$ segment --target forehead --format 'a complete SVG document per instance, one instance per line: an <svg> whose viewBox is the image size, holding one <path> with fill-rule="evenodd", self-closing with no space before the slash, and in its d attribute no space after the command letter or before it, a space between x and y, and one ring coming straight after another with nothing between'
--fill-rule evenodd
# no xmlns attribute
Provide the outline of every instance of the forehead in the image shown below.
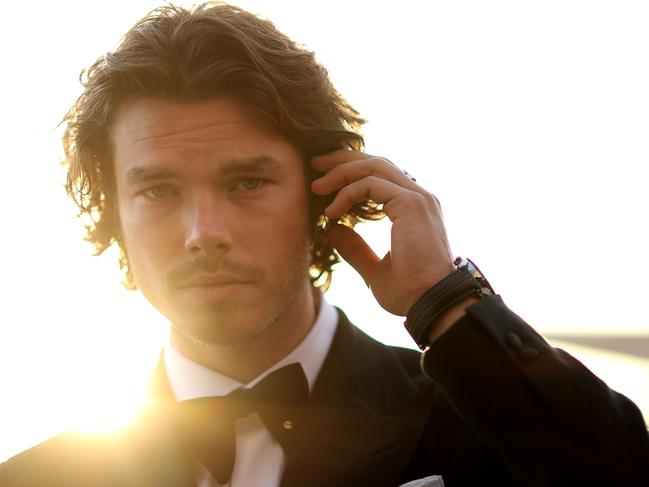
<svg viewBox="0 0 649 487"><path fill-rule="evenodd" d="M206 181L240 172L251 171L254 163L258 169L276 167L279 173L304 182L305 168L300 151L280 135L263 124L243 105L231 98L219 98L198 102L184 102L147 98L143 98L126 103L120 107L110 130L113 168L118 188L133 184L143 178L129 178L133 174L165 174L169 177ZM256 164L260 161L272 161L273 164Z"/></svg>
<svg viewBox="0 0 649 487"><path fill-rule="evenodd" d="M298 150L278 133L261 122L254 112L232 98L225 97L196 102L174 101L150 98L143 98L127 102L119 107L109 132L114 157L117 165L122 161L149 156L163 156L175 153L191 153L198 156L207 152L217 157L221 154L233 157L245 157L269 152L276 156L299 156Z"/></svg>

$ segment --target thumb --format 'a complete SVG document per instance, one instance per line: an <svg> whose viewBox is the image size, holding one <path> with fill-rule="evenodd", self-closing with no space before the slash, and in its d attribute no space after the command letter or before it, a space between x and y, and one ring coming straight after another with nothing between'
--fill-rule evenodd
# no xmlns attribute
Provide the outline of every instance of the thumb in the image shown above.
<svg viewBox="0 0 649 487"><path fill-rule="evenodd" d="M358 233L344 225L334 224L329 227L326 234L329 241L346 261L360 274L368 285L372 281L371 277L376 266L380 263L380 259Z"/></svg>

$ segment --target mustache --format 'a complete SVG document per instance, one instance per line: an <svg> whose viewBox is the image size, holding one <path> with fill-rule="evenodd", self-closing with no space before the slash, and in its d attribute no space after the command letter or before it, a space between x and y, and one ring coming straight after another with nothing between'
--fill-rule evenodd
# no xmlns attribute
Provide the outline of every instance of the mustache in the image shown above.
<svg viewBox="0 0 649 487"><path fill-rule="evenodd" d="M196 276L204 274L223 273L242 281L256 281L261 277L262 271L258 268L254 266L234 261L228 258L221 257L217 258L212 258L203 256L194 258L190 261L170 270L167 277L169 282L172 286L182 286L183 284Z"/></svg>

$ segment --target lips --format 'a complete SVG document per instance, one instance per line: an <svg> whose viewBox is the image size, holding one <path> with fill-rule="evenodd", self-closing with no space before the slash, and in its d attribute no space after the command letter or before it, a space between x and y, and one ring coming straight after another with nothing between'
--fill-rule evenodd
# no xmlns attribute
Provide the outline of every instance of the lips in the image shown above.
<svg viewBox="0 0 649 487"><path fill-rule="evenodd" d="M187 288L223 287L230 285L245 284L250 284L251 281L235 276L224 274L198 274L183 281L180 287Z"/></svg>

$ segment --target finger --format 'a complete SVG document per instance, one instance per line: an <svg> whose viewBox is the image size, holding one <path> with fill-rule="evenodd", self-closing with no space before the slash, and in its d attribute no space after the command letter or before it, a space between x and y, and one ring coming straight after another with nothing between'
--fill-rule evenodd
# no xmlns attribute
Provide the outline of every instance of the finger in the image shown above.
<svg viewBox="0 0 649 487"><path fill-rule="evenodd" d="M319 172L324 173L336 166L343 163L358 160L368 159L373 157L375 157L362 152L345 149L340 149L323 155L313 157L311 161L311 165L313 169Z"/></svg>
<svg viewBox="0 0 649 487"><path fill-rule="evenodd" d="M351 229L342 225L335 224L331 226L327 231L327 237L329 241L349 264L354 267L368 285L372 280L372 275L377 265L380 261L378 257L360 235Z"/></svg>
<svg viewBox="0 0 649 487"><path fill-rule="evenodd" d="M382 205L385 213L394 221L391 208L398 205L391 204L400 197L404 201L414 200L418 203L426 204L424 196L417 192L406 189L392 182L373 176L368 176L352 183L342 188L331 203L324 210L326 216L333 219L342 217L354 204L369 200Z"/></svg>
<svg viewBox="0 0 649 487"><path fill-rule="evenodd" d="M413 181L399 168L384 159L372 157L361 160L356 160L342 163L334 167L313 182L311 187L314 193L321 195L326 195L365 177L374 176L382 178L409 189L416 191L424 192L425 190L418 185Z"/></svg>

